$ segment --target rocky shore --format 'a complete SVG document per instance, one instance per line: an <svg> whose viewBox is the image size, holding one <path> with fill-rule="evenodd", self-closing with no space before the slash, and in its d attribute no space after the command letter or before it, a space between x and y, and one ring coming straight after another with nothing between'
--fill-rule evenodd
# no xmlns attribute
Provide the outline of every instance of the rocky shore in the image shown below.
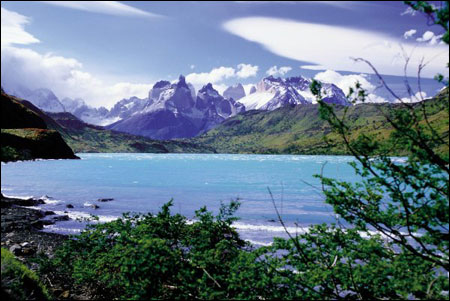
<svg viewBox="0 0 450 301"><path fill-rule="evenodd" d="M41 231L45 225L53 224L58 221L70 219L65 215L57 215L51 211L40 210L36 207L46 202L40 199L21 199L9 198L1 195L1 247L7 249L16 256L16 258L22 262L32 270L37 271L39 268L38 259L43 257L52 258L57 248L62 245L65 240L69 239L69 236L54 233L50 233ZM75 287L69 284L72 281L66 281L59 275L54 275L50 273L45 275L41 275L41 281L47 287L50 294L56 299L91 299L86 289L79 287Z"/></svg>
<svg viewBox="0 0 450 301"><path fill-rule="evenodd" d="M57 221L68 218L69 217L58 215L51 211L45 211L34 208L44 203L44 201L39 199L19 199L9 198L1 195L1 246L10 250L15 255L25 257L33 256L40 253L51 257L57 247L61 245L63 241L67 239L67 236L59 234L42 232L44 225L54 224Z"/></svg>

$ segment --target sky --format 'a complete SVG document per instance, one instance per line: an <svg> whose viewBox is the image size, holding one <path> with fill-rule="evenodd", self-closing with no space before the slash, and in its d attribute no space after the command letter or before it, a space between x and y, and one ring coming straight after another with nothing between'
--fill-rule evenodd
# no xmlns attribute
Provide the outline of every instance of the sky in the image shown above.
<svg viewBox="0 0 450 301"><path fill-rule="evenodd" d="M441 27L429 25L423 15L411 13L402 2L279 1L275 2L253 1L202 2L114 1L60 1L1 1L1 85L7 90L18 89L22 86L29 89L50 88L58 97L83 98L89 105L110 107L121 99L133 96L146 97L153 84L160 80L175 81L181 73L198 89L210 81L220 93L229 85L241 83L248 89L267 75L286 77L300 75L334 83L345 91L359 80L374 99L388 99L386 91L378 88L378 81L367 64L355 61L351 58L363 58L369 60L402 97L406 96L404 86L405 54L410 58L406 72L416 94L420 91L416 86L418 65L422 62L428 63L421 72L423 95L432 95L441 88L432 78L437 73L448 75L448 69L443 68L448 61L449 48L440 41Z"/></svg>

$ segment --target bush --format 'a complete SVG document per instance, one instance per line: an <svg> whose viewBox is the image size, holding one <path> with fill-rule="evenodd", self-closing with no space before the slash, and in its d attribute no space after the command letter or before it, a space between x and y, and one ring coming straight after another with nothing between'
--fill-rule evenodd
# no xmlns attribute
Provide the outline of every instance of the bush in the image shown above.
<svg viewBox="0 0 450 301"><path fill-rule="evenodd" d="M76 283L90 287L98 298L117 299L178 298L230 298L234 296L246 296L241 292L254 289L241 286L239 275L243 272L249 275L255 270L260 270L265 266L258 263L257 258L231 226L235 219L232 215L239 206L238 202L231 202L229 206L222 206L217 217L203 208L196 212L196 222L190 223L180 214L170 215L170 202L163 206L159 214L139 214L135 215L125 214L122 218L108 223L91 225L79 235L65 243L43 273L51 271L70 275ZM262 277L266 277L267 273L261 273ZM247 266L250 260L253 265ZM261 277L257 273L253 277ZM257 283L248 283L253 286Z"/></svg>
<svg viewBox="0 0 450 301"><path fill-rule="evenodd" d="M2 300L48 300L49 296L46 288L41 285L36 274L30 270L23 264L16 259L12 253L1 247L1 276Z"/></svg>

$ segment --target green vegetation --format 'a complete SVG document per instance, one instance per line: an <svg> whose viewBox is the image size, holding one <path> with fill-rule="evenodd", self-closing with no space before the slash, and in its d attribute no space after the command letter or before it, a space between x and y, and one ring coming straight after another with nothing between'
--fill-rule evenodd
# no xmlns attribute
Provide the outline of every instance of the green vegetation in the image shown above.
<svg viewBox="0 0 450 301"><path fill-rule="evenodd" d="M229 207L223 206L218 216L214 216L204 208L196 212L197 222L190 224L181 214L171 215L170 210L171 203L165 204L157 215L126 215L121 219L108 223L91 225L73 240L68 241L56 255L54 260L46 265L42 273L70 274L76 283L88 285L98 298L116 299L179 298L238 298L241 272L249 268L242 264L251 258L243 257L245 253L243 249L246 245L231 226L235 219L231 216L238 207L238 203L232 202Z"/></svg>
<svg viewBox="0 0 450 301"><path fill-rule="evenodd" d="M169 210L172 203L167 203L157 215L128 215L109 223L91 225L73 240L69 240L57 253L54 259L41 265L41 275L73 279L73 284L88 287L95 298L102 299L309 299L338 299L342 298L357 299L447 299L443 291L448 291L448 278L436 265L408 252L396 253L396 243L387 241L378 234L366 233L368 237L362 235L358 228L344 229L336 225L320 225L312 227L309 232L286 240L276 238L273 245L256 249L241 240L232 225L234 212L238 207L238 203L232 202L227 206L223 206L217 217L203 208L197 211L196 222L187 224L186 218L178 214L172 215Z"/></svg>
<svg viewBox="0 0 450 301"><path fill-rule="evenodd" d="M327 121L321 119L318 105L300 105L302 106L285 107L272 111L248 111L227 120L214 129L198 137L188 140L197 143L214 147L218 153L253 153L286 154L334 154L338 155L351 154ZM354 140L363 133L372 136L377 141L386 143L393 130L392 125L385 122L384 114L392 110L399 110L402 105L374 104L360 104L348 108L342 107L335 107L336 113L339 117L346 111L346 119L349 130L349 139ZM448 152L448 120L444 112L440 111L441 103L446 101L443 96L425 102L430 121L438 133L445 137L447 143L436 146L441 153ZM387 145L391 155L407 155L407 148L403 145ZM415 105L416 110L422 110L421 106Z"/></svg>
<svg viewBox="0 0 450 301"><path fill-rule="evenodd" d="M47 113L59 126L58 130L61 134L69 146L76 152L101 152L150 153L213 153L214 149L197 145L193 143L181 141L160 141L110 130L107 130L102 127L86 124L70 113Z"/></svg>
<svg viewBox="0 0 450 301"><path fill-rule="evenodd" d="M1 247L1 275L2 299L5 300L48 300L49 296L46 289L41 284L36 274L30 270L23 264L16 259L12 253Z"/></svg>
<svg viewBox="0 0 450 301"><path fill-rule="evenodd" d="M21 103L19 99L13 96L5 94L3 90L1 90L1 129L22 128L35 128L46 129L47 125L37 113Z"/></svg>
<svg viewBox="0 0 450 301"><path fill-rule="evenodd" d="M77 158L61 137L59 133L53 130L30 128L26 128L22 129L1 129L1 136L2 144L1 149L2 161L29 160L38 158L49 159L58 158L73 159Z"/></svg>
<svg viewBox="0 0 450 301"><path fill-rule="evenodd" d="M449 144L448 131L449 109L448 88L432 100L415 104L403 103L395 106L377 105L338 107L324 103L321 99L319 82L313 81L311 88L319 103L318 109L311 106L281 109L273 112L248 112L226 122L217 129L197 139L206 142L247 151L289 151L280 147L288 141L297 152L314 152L299 141L318 142L315 150L325 148L333 151L352 154L358 161L351 163L361 180L356 183L344 182L319 175L326 203L333 205L337 218L337 224L312 226L306 233L297 235L287 232L289 239L276 238L271 246L255 248L244 242L233 227L234 215L239 206L236 201L222 207L216 217L204 207L196 212L195 222L187 221L185 217L170 212L171 202L167 203L158 214L125 215L120 219L107 223L90 225L75 239L68 240L52 259L41 262L40 273L46 279L61 277L87 288L94 298L103 299L349 299L373 300L380 299L409 299L448 300L449 294ZM2 295L28 299L31 294L39 294L43 298L48 297L33 275L2 248ZM445 29L448 44L448 1L439 9L423 1L406 2L414 9L422 11ZM2 130L2 147L4 134L32 140L42 133L37 130ZM365 101L366 93L358 83L348 96L350 101ZM393 154L408 154L405 162L389 157ZM220 140L218 134L227 126L231 134ZM316 132L326 132L326 142L320 142ZM238 136L234 142L226 142L234 131ZM272 198L280 224L284 224ZM249 143L259 143L254 149ZM260 134L251 134L256 128Z"/></svg>
<svg viewBox="0 0 450 301"><path fill-rule="evenodd" d="M2 113L1 126L1 161L30 160L38 158L44 158L48 159L55 158L61 158L72 159L77 158L61 137L61 135L56 131L48 129L47 125L54 126L55 122L47 122L48 117L30 103L4 93L3 89L1 92L1 109Z"/></svg>
<svg viewBox="0 0 450 301"><path fill-rule="evenodd" d="M336 224L311 226L307 233L296 235L287 232L289 239L276 238L271 246L255 249L241 240L232 225L238 204L234 202L222 207L219 214L215 216L204 208L198 210L195 223L188 223L184 217L170 214L171 203L166 204L157 215L126 215L117 221L89 226L77 239L68 241L52 260L43 266L43 273L61 273L67 275L76 283L90 287L97 298L141 299L153 298L194 299L351 299L373 300L380 299L417 299L448 300L449 288L449 179L448 126L449 109L448 88L433 100L413 105L406 103L395 106L367 105L377 113L370 121L380 127L366 132L365 119L355 113L361 106L343 108L321 102L320 82L312 82L311 89L319 101L319 109L280 109L268 118L268 113L248 112L246 116L258 121L258 127L275 128L281 134L301 125L302 118L288 123L290 117L284 120L282 113L304 114L306 118L317 113L326 123L314 123L327 129L327 139L343 145L345 153L351 153L358 161L351 164L362 179L359 183L344 182L317 175L322 181L325 200L339 216ZM348 96L351 101L364 101L367 93L357 84ZM408 156L406 162L391 159L392 149L401 149ZM232 127L246 122L241 115L221 125ZM251 123L242 128L242 136L251 131ZM280 223L284 225L272 198Z"/></svg>
<svg viewBox="0 0 450 301"><path fill-rule="evenodd" d="M75 152L132 152L165 153L212 153L216 151L212 148L184 141L159 141L109 130L85 123L69 113L44 113L28 101L5 94L2 89L1 100L2 111L1 126L1 136L2 140L1 153L1 161L29 160L40 158L76 158L70 148Z"/></svg>

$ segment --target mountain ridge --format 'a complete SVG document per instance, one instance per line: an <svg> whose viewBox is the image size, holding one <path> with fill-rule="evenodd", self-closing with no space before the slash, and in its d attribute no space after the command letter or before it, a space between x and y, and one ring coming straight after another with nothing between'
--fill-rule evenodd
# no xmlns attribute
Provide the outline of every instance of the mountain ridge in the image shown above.
<svg viewBox="0 0 450 301"><path fill-rule="evenodd" d="M5 93L2 88L1 93L1 109L2 113L1 126L1 161L4 162L20 160L28 160L40 158L45 159L79 159L73 152L63 139L59 132L49 128L49 124L42 118L43 113L39 109L27 102L22 103L20 99L11 96Z"/></svg>
<svg viewBox="0 0 450 301"><path fill-rule="evenodd" d="M266 111L252 110L244 112L228 119L218 126L205 134L186 140L194 143L198 143L215 148L218 153L278 154L331 155L351 155L342 142L339 135L333 132L328 123L320 118L319 106L311 104L307 104L300 106L285 106L272 111ZM334 104L336 114L341 115L347 107L347 120L349 124L350 139L355 139L359 134L364 133L380 143L385 143L393 129L386 121L383 111L394 110L401 108L402 104L381 104L370 103L357 105L349 107ZM428 113L428 118L432 124L447 141L447 149L444 144L437 147L439 152L448 153L448 122L442 109L448 99L448 90L431 99L425 100L425 104L412 104L417 110L422 109L421 105L424 105ZM390 149L390 155L408 155L401 149Z"/></svg>

